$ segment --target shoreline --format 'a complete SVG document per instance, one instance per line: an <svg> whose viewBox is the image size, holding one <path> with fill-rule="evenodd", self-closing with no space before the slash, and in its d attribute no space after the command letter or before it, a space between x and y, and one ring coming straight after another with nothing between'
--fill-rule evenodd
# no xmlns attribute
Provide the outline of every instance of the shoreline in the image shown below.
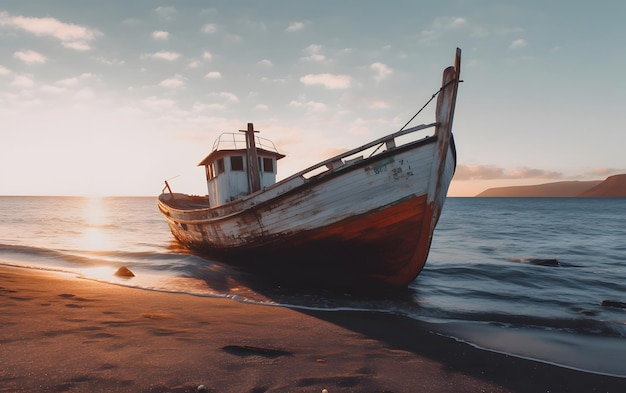
<svg viewBox="0 0 626 393"><path fill-rule="evenodd" d="M626 388L626 379L581 371L480 349L466 343L428 331L423 323L397 315L351 311L314 311L241 303L233 300L145 290L79 278L74 275L1 265L0 273L0 391L24 392L29 391L194 392L203 384L209 392L319 392L325 388L330 392L442 392L619 391Z"/></svg>

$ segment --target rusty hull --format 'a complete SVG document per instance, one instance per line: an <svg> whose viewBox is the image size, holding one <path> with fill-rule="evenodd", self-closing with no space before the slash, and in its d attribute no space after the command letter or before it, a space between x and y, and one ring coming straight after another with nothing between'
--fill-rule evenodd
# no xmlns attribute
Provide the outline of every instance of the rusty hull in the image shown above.
<svg viewBox="0 0 626 393"><path fill-rule="evenodd" d="M432 178L434 166L425 164L433 155L437 155L437 136L408 146L398 148L353 166L317 179L310 179L304 184L267 201L259 203L250 202L247 209L211 217L215 209L202 208L184 209L184 200L176 193L172 202L164 193L159 200L160 209L166 216L172 232L177 239L189 248L229 262L244 265L273 275L293 277L335 286L355 286L376 283L399 287L405 286L415 278L424 266L443 201L436 201L441 196L429 191L429 184L439 183L439 192L445 196L456 162L453 143L449 148L441 183ZM230 209L234 210L233 206L224 206L221 213Z"/></svg>

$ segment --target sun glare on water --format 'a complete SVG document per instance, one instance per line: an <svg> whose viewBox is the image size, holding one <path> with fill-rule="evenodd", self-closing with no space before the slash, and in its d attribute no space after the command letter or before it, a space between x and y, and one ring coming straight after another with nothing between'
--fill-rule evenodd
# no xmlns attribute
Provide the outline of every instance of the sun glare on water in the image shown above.
<svg viewBox="0 0 626 393"><path fill-rule="evenodd" d="M79 273L84 276L89 278L98 280L103 281L119 281L115 275L116 268L109 266L102 266L98 267L91 267L78 269Z"/></svg>
<svg viewBox="0 0 626 393"><path fill-rule="evenodd" d="M106 208L102 197L90 197L85 200L84 218L84 227L80 243L83 249L97 251L112 250L114 245L110 237L105 231L105 227L109 225Z"/></svg>

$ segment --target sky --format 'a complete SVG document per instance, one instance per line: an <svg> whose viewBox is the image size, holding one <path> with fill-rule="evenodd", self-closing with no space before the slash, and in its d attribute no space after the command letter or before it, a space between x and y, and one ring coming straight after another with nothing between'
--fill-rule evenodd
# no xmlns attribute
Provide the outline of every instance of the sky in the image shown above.
<svg viewBox="0 0 626 393"><path fill-rule="evenodd" d="M442 69L453 64L456 47L463 49L461 79L453 128L459 162L448 196L473 196L490 187L605 178L613 174L625 173L626 71L626 1L483 1L479 0L401 1L344 0L340 1L166 1L144 0L125 2L50 0L0 1L0 195L159 195L167 178L175 192L206 194L203 169L196 166L210 151L219 133L241 131L250 122L286 156L278 165L279 180L318 162L400 129L440 86ZM414 125L435 121L428 110L414 121Z"/></svg>

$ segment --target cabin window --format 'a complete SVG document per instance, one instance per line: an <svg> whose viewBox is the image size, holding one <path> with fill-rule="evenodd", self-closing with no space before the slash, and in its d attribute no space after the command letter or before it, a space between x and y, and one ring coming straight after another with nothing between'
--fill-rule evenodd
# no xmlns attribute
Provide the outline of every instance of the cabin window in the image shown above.
<svg viewBox="0 0 626 393"><path fill-rule="evenodd" d="M244 170L243 157L241 156L232 156L230 157L231 165L231 170L234 171L242 171Z"/></svg>
<svg viewBox="0 0 626 393"><path fill-rule="evenodd" d="M217 174L223 173L225 171L224 162L223 158L221 158L217 160L216 163Z"/></svg>
<svg viewBox="0 0 626 393"><path fill-rule="evenodd" d="M210 165L206 165L206 174L207 180L210 180L214 178L214 173L212 164L208 164Z"/></svg>
<svg viewBox="0 0 626 393"><path fill-rule="evenodd" d="M273 173L274 171L273 159L271 158L263 158L263 164L264 172Z"/></svg>

